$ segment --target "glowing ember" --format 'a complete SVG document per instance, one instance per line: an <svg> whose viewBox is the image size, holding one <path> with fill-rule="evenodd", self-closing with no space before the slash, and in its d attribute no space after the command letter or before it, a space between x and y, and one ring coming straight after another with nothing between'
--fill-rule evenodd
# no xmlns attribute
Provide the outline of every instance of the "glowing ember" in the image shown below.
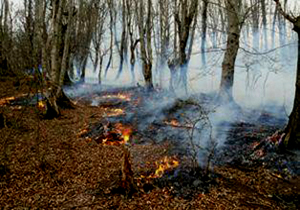
<svg viewBox="0 0 300 210"><path fill-rule="evenodd" d="M115 128L113 131L109 132L106 138L102 139L102 143L105 145L112 145L117 146L123 144L125 144L129 142L132 131L132 129L128 127L126 127L122 124L121 123L117 123L116 125L115 123Z"/></svg>
<svg viewBox="0 0 300 210"><path fill-rule="evenodd" d="M111 124L109 122L109 124L97 126L98 127L90 127L87 125L83 126L85 127L79 131L77 135L79 137L83 137L88 142L92 141L93 140L100 144L117 146L119 145L128 143L130 139L130 137L132 133L132 128L121 123Z"/></svg>
<svg viewBox="0 0 300 210"><path fill-rule="evenodd" d="M12 101L16 99L15 97L9 97L1 99L0 100L0 105L2 106L7 104L11 102L9 101Z"/></svg>
<svg viewBox="0 0 300 210"><path fill-rule="evenodd" d="M114 109L110 109L106 108L105 111L107 116L111 116L109 117L124 115L125 113L126 112L122 109L118 108Z"/></svg>
<svg viewBox="0 0 300 210"><path fill-rule="evenodd" d="M43 101L39 101L37 105L39 109L44 109L46 106L45 102Z"/></svg>
<svg viewBox="0 0 300 210"><path fill-rule="evenodd" d="M80 130L78 134L77 135L77 136L81 136L87 133L88 131L89 130L85 128L81 130Z"/></svg>
<svg viewBox="0 0 300 210"><path fill-rule="evenodd" d="M130 137L132 133L132 129L120 123L117 123L115 126L117 130L118 133L122 135L123 140L122 143L127 143L130 139Z"/></svg>
<svg viewBox="0 0 300 210"><path fill-rule="evenodd" d="M172 121L164 121L166 125L170 125L175 127L180 126L179 122L175 119L170 120Z"/></svg>
<svg viewBox="0 0 300 210"><path fill-rule="evenodd" d="M150 178L158 178L162 177L165 172L166 171L172 169L173 169L179 166L179 161L175 159L177 158L172 157L172 158L166 156L163 160L160 161L155 163L158 168L156 169L155 173L147 177Z"/></svg>
<svg viewBox="0 0 300 210"><path fill-rule="evenodd" d="M131 96L132 95L119 93L115 95L106 95L100 97L103 99L119 99L127 101L131 101Z"/></svg>
<svg viewBox="0 0 300 210"><path fill-rule="evenodd" d="M254 149L261 144L259 143L261 142L254 142L254 144L253 142L251 146L252 148L253 149Z"/></svg>
<svg viewBox="0 0 300 210"><path fill-rule="evenodd" d="M132 130L128 128L128 129L123 130L122 135L124 139L124 143L127 143L129 141L131 133L132 133Z"/></svg>

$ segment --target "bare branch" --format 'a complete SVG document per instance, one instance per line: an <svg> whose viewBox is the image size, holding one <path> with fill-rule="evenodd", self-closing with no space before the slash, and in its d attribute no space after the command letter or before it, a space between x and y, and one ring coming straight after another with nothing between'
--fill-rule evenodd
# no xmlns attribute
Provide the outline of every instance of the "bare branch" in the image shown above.
<svg viewBox="0 0 300 210"><path fill-rule="evenodd" d="M286 19L292 23L294 24L297 20L288 14L283 10L280 2L278 1L280 0L274 0L274 1L276 4L278 10L284 17Z"/></svg>

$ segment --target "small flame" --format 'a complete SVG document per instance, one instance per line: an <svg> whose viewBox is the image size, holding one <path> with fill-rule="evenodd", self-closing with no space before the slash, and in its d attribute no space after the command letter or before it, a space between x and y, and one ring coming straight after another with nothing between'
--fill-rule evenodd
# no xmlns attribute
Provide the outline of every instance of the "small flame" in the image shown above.
<svg viewBox="0 0 300 210"><path fill-rule="evenodd" d="M164 159L158 162L156 162L157 168L154 174L151 175L147 178L158 178L162 177L165 172L166 171L172 169L173 169L179 166L179 161L174 158L175 157L171 158L166 156Z"/></svg>
<svg viewBox="0 0 300 210"><path fill-rule="evenodd" d="M116 128L122 136L124 140L122 143L126 143L129 142L131 134L132 134L132 129L130 127L126 127L126 126L120 123L117 123L115 126Z"/></svg>
<svg viewBox="0 0 300 210"><path fill-rule="evenodd" d="M46 105L44 101L39 101L37 105L39 107L37 108L43 109L47 106Z"/></svg>
<svg viewBox="0 0 300 210"><path fill-rule="evenodd" d="M6 97L8 98L4 98L0 99L0 105L3 106L1 105L6 105L7 104L11 102L9 101L12 101L16 99L15 97Z"/></svg>
<svg viewBox="0 0 300 210"><path fill-rule="evenodd" d="M79 137L87 133L88 131L88 129L86 128L82 129L81 129L77 135Z"/></svg>
<svg viewBox="0 0 300 210"><path fill-rule="evenodd" d="M125 113L126 112L122 109L118 108L114 109L105 109L106 113L106 115L111 117L115 116L124 115Z"/></svg>
<svg viewBox="0 0 300 210"><path fill-rule="evenodd" d="M132 128L128 126L126 126L121 123L117 123L112 126L113 127L107 128L109 127L104 126L104 130L102 134L101 133L99 137L92 135L92 138L86 135L91 131L87 126L86 123L84 127L84 128L80 130L77 134L77 137L81 137L86 136L85 138L88 139L88 142L92 141L93 138L97 143L101 143L105 145L112 145L117 146L119 145L128 143L130 139L130 137L132 133Z"/></svg>
<svg viewBox="0 0 300 210"><path fill-rule="evenodd" d="M104 95L100 97L103 99L119 99L127 101L131 101L131 95L127 94L117 93L119 94Z"/></svg>
<svg viewBox="0 0 300 210"><path fill-rule="evenodd" d="M172 121L165 121L165 122L166 125L170 125L175 127L180 126L179 122L175 119L170 120Z"/></svg>
<svg viewBox="0 0 300 210"><path fill-rule="evenodd" d="M133 131L129 128L125 128L127 129L123 130L122 135L124 139L125 144L126 143L130 140L130 136L132 132Z"/></svg>

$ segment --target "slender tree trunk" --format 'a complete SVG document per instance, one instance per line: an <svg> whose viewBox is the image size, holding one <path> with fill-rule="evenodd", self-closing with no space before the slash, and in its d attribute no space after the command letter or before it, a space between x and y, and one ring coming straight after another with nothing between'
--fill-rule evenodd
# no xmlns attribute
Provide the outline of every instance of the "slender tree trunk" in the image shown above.
<svg viewBox="0 0 300 210"><path fill-rule="evenodd" d="M300 16L296 17L293 17L288 14L283 10L279 1L280 0L274 0L276 4L276 8L283 17L293 24L294 28L292 29L297 33L298 37L298 55L297 66L296 83L296 87L293 109L289 117L289 121L287 126L285 130L284 145L289 148L298 149L300 148Z"/></svg>
<svg viewBox="0 0 300 210"><path fill-rule="evenodd" d="M146 86L147 89L152 89L153 87L152 74L152 48L151 44L152 44L151 40L152 24L152 2L153 1L149 0L147 2L147 13L146 20L144 20L144 12L145 12L143 3L141 1L139 4L138 22L139 33L140 37L140 46L142 62L143 73Z"/></svg>
<svg viewBox="0 0 300 210"><path fill-rule="evenodd" d="M203 4L202 19L202 32L201 39L202 37L201 42L201 50L202 62L205 66L206 64L206 56L205 52L206 44L207 28L207 16L208 4L208 0L203 0Z"/></svg>
<svg viewBox="0 0 300 210"><path fill-rule="evenodd" d="M239 43L241 28L241 24L239 20L239 13L241 1L237 2L233 0L226 0L226 7L228 19L228 27L227 46L226 50L222 64L222 73L219 97L222 103L227 103L233 101L232 90L233 86L234 78L235 63L239 47Z"/></svg>
<svg viewBox="0 0 300 210"><path fill-rule="evenodd" d="M47 99L47 109L46 118L52 118L56 117L60 115L60 107L67 107L69 108L73 106L68 98L67 98L62 89L64 73L65 69L61 69L66 67L68 55L63 53L68 53L68 42L70 42L69 38L66 38L68 34L63 34L62 26L63 10L66 4L66 0L62 0L54 3L53 6L52 22L53 26L51 40L52 44L51 47L51 58L50 81L50 88L49 95ZM63 45L64 48L62 56L60 50ZM68 23L71 19L68 16ZM71 27L68 24L67 27ZM71 16L71 14L68 15Z"/></svg>
<svg viewBox="0 0 300 210"><path fill-rule="evenodd" d="M294 30L297 32L298 36L298 62L297 66L296 85L296 89L294 102L293 109L289 117L289 121L287 126L285 130L286 134L284 141L285 145L290 148L300 148L300 17L299 15L297 24L294 25Z"/></svg>
<svg viewBox="0 0 300 210"><path fill-rule="evenodd" d="M267 24L267 17L266 8L266 4L265 0L261 0L262 13L262 17L263 33L264 38L263 41L263 46L265 47L263 47L266 51L268 48L268 39Z"/></svg>
<svg viewBox="0 0 300 210"><path fill-rule="evenodd" d="M179 11L175 11L175 21L177 25L179 38L179 54L180 76L180 80L186 93L188 92L187 87L187 77L188 63L189 59L187 54L186 51L187 44L190 37L191 29L191 25L195 18L198 11L198 0L192 0L189 5L187 1L183 0L179 3L181 3L180 8L180 14Z"/></svg>
<svg viewBox="0 0 300 210"><path fill-rule="evenodd" d="M126 21L127 17L126 19L127 14L126 9L126 5L125 0L122 0L122 29L121 42L120 51L119 49L120 59L119 68L116 79L118 79L120 76L123 70L124 59L126 59L127 51L127 30L126 25L127 27Z"/></svg>
<svg viewBox="0 0 300 210"><path fill-rule="evenodd" d="M272 43L272 48L275 48L276 29L275 30L276 26L277 11L277 8L275 8L274 16L273 16L272 31L272 35L271 39Z"/></svg>
<svg viewBox="0 0 300 210"><path fill-rule="evenodd" d="M260 11L259 4L258 0L251 0L252 16L252 35L253 41L252 41L254 49L259 50L259 40L260 42L259 35L259 29L260 15Z"/></svg>
<svg viewBox="0 0 300 210"><path fill-rule="evenodd" d="M108 62L106 66L105 72L105 76L106 78L109 69L111 65L113 56L113 27L114 23L115 19L114 21L114 16L113 5L112 0L109 0L108 2L110 18L110 53Z"/></svg>

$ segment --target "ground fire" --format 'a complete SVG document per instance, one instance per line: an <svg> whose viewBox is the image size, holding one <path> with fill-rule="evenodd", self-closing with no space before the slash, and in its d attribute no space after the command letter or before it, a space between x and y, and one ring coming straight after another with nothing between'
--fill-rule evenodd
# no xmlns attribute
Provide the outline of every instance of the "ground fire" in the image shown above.
<svg viewBox="0 0 300 210"><path fill-rule="evenodd" d="M9 102L15 100L15 97L6 97L8 98L4 98L0 99L0 106L2 106L11 103Z"/></svg>
<svg viewBox="0 0 300 210"><path fill-rule="evenodd" d="M141 176L144 178L159 178L163 176L166 171L172 170L179 166L179 161L174 157L169 157L165 156L162 160L154 162L157 168L155 171L155 173L150 175L147 177Z"/></svg>
<svg viewBox="0 0 300 210"><path fill-rule="evenodd" d="M116 146L128 143L130 139L130 137L132 133L132 128L129 126L123 125L122 123L118 123L112 124L113 123L109 123L107 124L89 128L88 125L85 125L84 128L79 131L77 135L78 137L82 137L88 142L92 141L93 140L99 143L106 145L114 145Z"/></svg>

